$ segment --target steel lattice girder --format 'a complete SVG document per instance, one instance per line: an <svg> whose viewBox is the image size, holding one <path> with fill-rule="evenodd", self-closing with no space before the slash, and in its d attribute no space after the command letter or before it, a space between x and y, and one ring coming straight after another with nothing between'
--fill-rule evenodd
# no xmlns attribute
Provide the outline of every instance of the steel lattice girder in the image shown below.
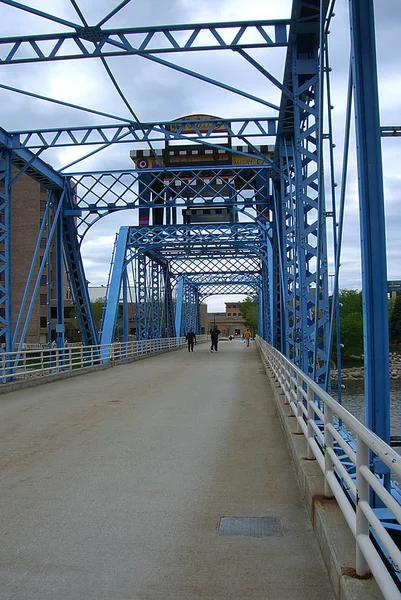
<svg viewBox="0 0 401 600"><path fill-rule="evenodd" d="M188 257L184 259L171 259L170 264L171 273L175 275L185 272L187 275L207 273L209 277L211 273L225 274L236 274L239 272L252 274L260 272L260 259L249 253L240 255L235 254L232 258L228 257L223 257L216 253L214 257L207 256L203 257Z"/></svg>
<svg viewBox="0 0 401 600"><path fill-rule="evenodd" d="M285 47L287 43L287 32L291 21L285 19L249 22L245 21L231 23L191 24L130 28L103 30L98 25L86 27L74 25L75 31L61 33L0 38L0 64L53 61L77 58L94 58L124 55L136 55L145 56L164 53L174 53L210 50L232 50L273 47ZM251 33L253 41L246 41Z"/></svg>
<svg viewBox="0 0 401 600"><path fill-rule="evenodd" d="M245 167L228 166L203 168L168 168L164 170L149 169L146 173L135 170L111 173L77 174L73 176L76 192L76 202L74 210L81 239L86 234L89 228L110 212L141 207L158 209L162 206L168 208L190 206L200 208L202 204L216 208L231 206L237 211L247 213L250 209L264 211L269 204L268 183L269 179L264 165L249 165ZM215 189L215 184L220 181L227 182L227 193ZM202 182L200 189L194 188L193 183L196 179ZM184 198L187 192L191 194L191 198ZM233 193L228 191L228 187L233 187Z"/></svg>
<svg viewBox="0 0 401 600"><path fill-rule="evenodd" d="M0 258L0 272L1 276L0 291L0 341L5 344L5 350L12 350L11 344L12 336L11 326L12 322L11 271L11 238L11 187L12 165L12 158L11 151L5 148L0 146L0 243L1 247Z"/></svg>
<svg viewBox="0 0 401 600"><path fill-rule="evenodd" d="M275 158L280 167L280 204L278 208L281 249L281 276L283 280L284 304L286 327L286 354L306 372L324 384L326 363L329 359L327 354L329 317L328 310L328 286L324 196L321 157L321 136L319 80L319 23L320 1L298 2L293 5L293 25L286 63L285 82L291 89L293 99L283 96ZM308 23L308 48L305 49L304 23ZM322 10L326 13L328 2L324 2Z"/></svg>
<svg viewBox="0 0 401 600"><path fill-rule="evenodd" d="M193 131L190 138L191 143L197 143L211 142L215 139L219 140L223 137L228 140L237 139L242 143L243 139L260 138L264 140L271 136L276 136L278 119L274 117L250 117L246 118L219 119L207 118L208 129L205 131L205 120L192 119L147 123L135 123L130 121L114 124L53 128L37 130L27 130L11 131L14 150L23 148L36 149L43 149L74 146L86 146L123 143L164 142L183 140L188 141L188 135L185 131L190 127ZM234 150L228 147L224 147L227 151Z"/></svg>
<svg viewBox="0 0 401 600"><path fill-rule="evenodd" d="M223 255L237 249L243 249L267 261L267 236L268 226L264 224L245 223L229 224L209 224L198 225L159 226L145 227L130 227L128 243L128 247L144 250L158 250L165 258L172 259L183 255L194 256L197 252L201 252L203 256L207 256L211 250Z"/></svg>
<svg viewBox="0 0 401 600"><path fill-rule="evenodd" d="M203 299L211 295L222 294L257 294L261 284L260 278L259 274L253 275L239 272L234 274L212 273L186 275L191 283L199 289L200 298Z"/></svg>

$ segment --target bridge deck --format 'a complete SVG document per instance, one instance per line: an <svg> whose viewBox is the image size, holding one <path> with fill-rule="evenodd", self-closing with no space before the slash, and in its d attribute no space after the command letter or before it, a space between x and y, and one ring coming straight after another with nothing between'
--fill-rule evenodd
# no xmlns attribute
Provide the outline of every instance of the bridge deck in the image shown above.
<svg viewBox="0 0 401 600"><path fill-rule="evenodd" d="M0 437L2 482L0 496L3 518L0 580L1 600L188 600L192 599L245 600L329 599L333 597L312 528L302 503L266 377L254 343L248 350L240 341L220 343L219 354L210 353L208 344L198 345L193 354L183 350L112 369L0 396ZM221 517L275 517L266 537L219 535L216 529Z"/></svg>

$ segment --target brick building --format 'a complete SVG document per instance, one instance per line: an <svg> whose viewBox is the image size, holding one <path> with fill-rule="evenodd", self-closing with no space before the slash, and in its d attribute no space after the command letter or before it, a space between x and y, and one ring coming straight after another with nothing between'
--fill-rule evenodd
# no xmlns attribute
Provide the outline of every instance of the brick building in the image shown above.
<svg viewBox="0 0 401 600"><path fill-rule="evenodd" d="M32 259L47 201L47 189L27 175L22 173L13 186L12 197L12 221L11 228L12 262L11 266L12 282L12 316L14 329L21 304ZM29 344L48 344L49 322L51 331L50 336L53 340L55 336L55 325L51 325L56 319L56 292L55 288L56 266L55 250L51 248L49 256L50 269L45 264L40 281L40 285L32 313L25 340ZM65 291L64 306L66 322L66 338L73 337L75 328L74 323L72 302L65 275ZM46 228L40 243L40 251L31 286L32 291L43 256L47 240L48 232ZM48 286L49 272L50 281ZM14 176L19 172L15 171Z"/></svg>
<svg viewBox="0 0 401 600"><path fill-rule="evenodd" d="M220 331L222 336L227 337L231 335L234 336L241 336L246 329L241 311L241 302L227 302L225 304L226 308L224 313L207 313L207 320L208 324L206 330L207 334L215 324Z"/></svg>

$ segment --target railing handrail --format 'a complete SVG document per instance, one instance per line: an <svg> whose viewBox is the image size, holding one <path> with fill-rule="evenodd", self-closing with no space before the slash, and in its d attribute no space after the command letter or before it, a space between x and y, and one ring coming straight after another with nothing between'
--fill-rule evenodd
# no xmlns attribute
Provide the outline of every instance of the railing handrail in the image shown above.
<svg viewBox="0 0 401 600"><path fill-rule="evenodd" d="M89 367L107 363L113 363L134 357L142 358L157 352L167 351L184 346L186 342L184 336L169 338L158 338L143 340L132 340L125 342L115 342L111 344L102 344L87 346L73 344L59 348L52 347L28 349L12 352L0 351L0 385L32 376L48 374L55 374L71 370L87 369ZM197 335L197 341L201 343L206 341L207 335Z"/></svg>
<svg viewBox="0 0 401 600"><path fill-rule="evenodd" d="M393 495L386 489L382 482L372 469L371 452L380 459L394 475L401 477L401 457L388 445L351 414L332 397L288 359L264 340L257 335L257 343L265 363L269 366L297 420L298 431L304 434L308 445L308 458L315 458L325 478L325 495L335 497L347 523L356 540L356 571L358 576L363 576L370 570L386 600L400 600L401 594L389 570L388 564L397 573L401 573L401 554L400 550L379 519L370 505L370 499L373 491L380 498L394 521L401 525L401 505ZM343 451L355 467L356 478L349 474L336 453L336 449ZM386 558L386 563L371 540L371 533L375 534L376 540ZM357 437L354 441L346 430L340 428L336 418ZM350 494L354 499L353 503Z"/></svg>

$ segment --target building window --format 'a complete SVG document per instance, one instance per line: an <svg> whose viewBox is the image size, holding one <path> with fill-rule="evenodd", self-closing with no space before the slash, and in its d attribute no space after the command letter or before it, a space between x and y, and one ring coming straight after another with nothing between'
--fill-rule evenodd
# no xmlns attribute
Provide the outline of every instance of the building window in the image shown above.
<svg viewBox="0 0 401 600"><path fill-rule="evenodd" d="M237 316L237 313L232 313L232 316Z"/></svg>
<svg viewBox="0 0 401 600"><path fill-rule="evenodd" d="M42 237L40 241L40 248L44 249L45 248L46 248L47 239Z"/></svg>
<svg viewBox="0 0 401 600"><path fill-rule="evenodd" d="M227 316L231 316L231 313L227 313Z"/></svg>
<svg viewBox="0 0 401 600"><path fill-rule="evenodd" d="M40 294L40 305L46 305L47 303L47 294Z"/></svg>
<svg viewBox="0 0 401 600"><path fill-rule="evenodd" d="M41 275L40 281L40 285L42 286L46 286L47 284L47 279L46 275Z"/></svg>
<svg viewBox="0 0 401 600"><path fill-rule="evenodd" d="M47 193L48 189L44 185L40 184L40 193Z"/></svg>
<svg viewBox="0 0 401 600"><path fill-rule="evenodd" d="M43 213L45 211L47 203L47 201L43 200L41 200L40 203L40 209Z"/></svg>
<svg viewBox="0 0 401 600"><path fill-rule="evenodd" d="M40 317L40 327L42 328L46 328L47 326L47 317Z"/></svg>

